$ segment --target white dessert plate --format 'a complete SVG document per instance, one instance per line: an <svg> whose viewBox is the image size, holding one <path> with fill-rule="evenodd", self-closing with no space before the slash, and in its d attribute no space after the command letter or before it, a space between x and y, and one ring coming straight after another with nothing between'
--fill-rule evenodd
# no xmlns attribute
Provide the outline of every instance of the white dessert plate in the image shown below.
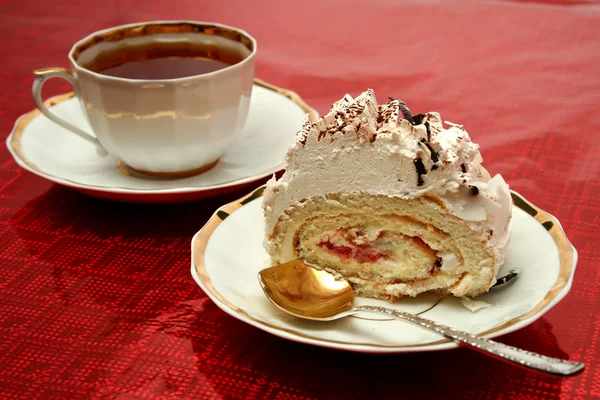
<svg viewBox="0 0 600 400"><path fill-rule="evenodd" d="M306 104L297 94L256 79L254 84L248 118L243 130L215 167L204 173L195 176L179 179L155 179L138 177L119 167L115 156L102 157L97 155L95 147L46 118L36 109L19 118L7 140L7 147L18 164L26 170L49 180L92 196L119 201L143 203L169 203L196 200L229 192L268 176L284 167L284 157L306 115L315 120L318 116L317 112ZM91 133L91 129L73 92L49 99L46 103L60 117Z"/></svg>
<svg viewBox="0 0 600 400"><path fill-rule="evenodd" d="M192 276L205 293L224 311L238 319L282 338L314 345L357 352L394 353L442 350L456 348L456 344L433 333L399 320L377 319L367 315L328 322L301 320L284 313L271 304L262 291L257 278L258 271L268 266L268 257L262 246L264 225L261 204L263 186L246 197L220 208L192 240ZM518 194L513 192L513 216L510 226L512 237L500 275L517 266L521 272L517 279L475 298L490 305L475 311L468 310L458 298L448 297L441 300L434 294L421 295L415 298L404 298L395 303L363 298L356 298L357 305L379 305L420 314L429 319L463 330L488 337L499 336L527 326L539 318L562 299L570 290L578 254L566 237L557 219L528 202Z"/></svg>

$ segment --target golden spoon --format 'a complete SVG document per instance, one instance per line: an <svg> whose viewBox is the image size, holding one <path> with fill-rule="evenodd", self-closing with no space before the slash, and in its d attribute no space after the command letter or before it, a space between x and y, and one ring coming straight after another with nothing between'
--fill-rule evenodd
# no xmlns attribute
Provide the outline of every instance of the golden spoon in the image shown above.
<svg viewBox="0 0 600 400"><path fill-rule="evenodd" d="M514 364L541 372L559 376L572 376L582 371L585 365L579 362L575 362L549 357L510 346L451 328L409 313L376 306L354 306L354 292L348 282L322 270L317 270L298 259L260 271L258 276L262 288L269 300L284 312L300 318L321 321L331 321L361 312L381 313L407 321L436 332L460 344L464 344L476 350Z"/></svg>

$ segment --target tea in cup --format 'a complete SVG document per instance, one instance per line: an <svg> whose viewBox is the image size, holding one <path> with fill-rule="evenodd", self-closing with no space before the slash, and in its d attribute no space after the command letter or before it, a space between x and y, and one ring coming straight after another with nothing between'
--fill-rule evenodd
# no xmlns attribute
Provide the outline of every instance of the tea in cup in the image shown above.
<svg viewBox="0 0 600 400"><path fill-rule="evenodd" d="M76 43L69 53L72 72L59 68L37 70L32 90L35 104L47 117L96 146L101 154L112 154L133 171L146 175L162 177L183 177L203 172L216 164L244 125L248 113L253 83L255 59L257 48L255 39L242 30L215 23L180 21L167 21L125 25L97 32ZM93 135L59 118L44 106L41 93L44 82L53 77L61 77L71 82L86 117L93 131Z"/></svg>

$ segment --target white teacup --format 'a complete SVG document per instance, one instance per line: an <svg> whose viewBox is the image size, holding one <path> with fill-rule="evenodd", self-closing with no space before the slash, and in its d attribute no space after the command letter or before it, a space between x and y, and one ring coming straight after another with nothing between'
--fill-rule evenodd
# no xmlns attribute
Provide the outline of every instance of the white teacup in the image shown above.
<svg viewBox="0 0 600 400"><path fill-rule="evenodd" d="M50 68L36 71L32 90L35 103L45 116L84 139L97 146L100 154L112 154L134 171L152 176L179 177L199 173L213 166L224 153L244 124L248 113L253 82L257 47L255 39L242 30L214 23L179 21L161 21L120 26L97 32L76 43L69 53L73 73L61 68ZM44 81L58 76L70 81L95 135L85 132L52 114L43 104L41 92Z"/></svg>

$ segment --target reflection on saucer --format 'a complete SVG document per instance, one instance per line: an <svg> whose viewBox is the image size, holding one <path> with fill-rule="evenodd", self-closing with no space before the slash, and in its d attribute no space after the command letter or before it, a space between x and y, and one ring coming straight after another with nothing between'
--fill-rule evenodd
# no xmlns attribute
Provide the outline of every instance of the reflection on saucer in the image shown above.
<svg viewBox="0 0 600 400"><path fill-rule="evenodd" d="M152 172L138 170L128 165L120 160L117 161L117 167L119 171L128 176L140 179L159 180L166 180L181 179L198 175L206 172L215 167L220 160L220 158L213 162L196 169L185 171L168 173Z"/></svg>

